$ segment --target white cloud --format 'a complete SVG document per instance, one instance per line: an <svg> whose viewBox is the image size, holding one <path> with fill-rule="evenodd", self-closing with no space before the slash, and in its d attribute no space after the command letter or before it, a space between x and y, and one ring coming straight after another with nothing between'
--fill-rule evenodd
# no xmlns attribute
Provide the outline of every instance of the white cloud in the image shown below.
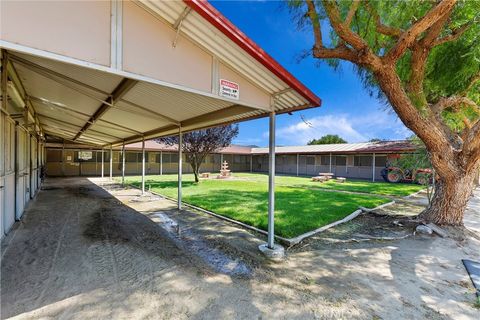
<svg viewBox="0 0 480 320"><path fill-rule="evenodd" d="M351 143L368 141L373 138L379 138L402 139L410 135L409 131L398 119L396 115L383 112L376 112L360 116L356 116L345 114L319 116L303 120L288 126L277 128L277 138L281 144L291 144L295 145L302 144L306 144L309 140L323 136L327 134L337 134L346 140ZM263 135L268 138L268 131Z"/></svg>

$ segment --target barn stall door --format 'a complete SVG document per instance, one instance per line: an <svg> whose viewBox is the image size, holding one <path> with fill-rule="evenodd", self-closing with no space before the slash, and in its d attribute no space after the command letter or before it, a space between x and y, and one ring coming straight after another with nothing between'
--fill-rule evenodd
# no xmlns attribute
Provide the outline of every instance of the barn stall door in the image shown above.
<svg viewBox="0 0 480 320"><path fill-rule="evenodd" d="M30 197L29 186L29 167L28 163L29 155L28 140L28 135L25 129L21 127L17 127L17 174L16 211L16 220L20 219L23 214L25 206L28 201Z"/></svg>
<svg viewBox="0 0 480 320"><path fill-rule="evenodd" d="M0 184L3 186L0 193L0 197L2 198L1 213L2 226L1 233L6 234L15 222L15 153L15 125L14 121L2 113L2 136L0 144L0 149L2 150L3 168Z"/></svg>
<svg viewBox="0 0 480 320"><path fill-rule="evenodd" d="M30 161L29 165L31 169L30 176L30 196L32 199L35 195L37 190L38 166L37 159L37 150L38 146L36 138L32 136L30 139Z"/></svg>
<svg viewBox="0 0 480 320"><path fill-rule="evenodd" d="M0 133L0 239L2 239L5 234L4 225L5 197L4 191L5 189L5 154L6 156L5 147L5 129L6 125L5 120L6 117L1 110L0 113L0 130L2 130Z"/></svg>

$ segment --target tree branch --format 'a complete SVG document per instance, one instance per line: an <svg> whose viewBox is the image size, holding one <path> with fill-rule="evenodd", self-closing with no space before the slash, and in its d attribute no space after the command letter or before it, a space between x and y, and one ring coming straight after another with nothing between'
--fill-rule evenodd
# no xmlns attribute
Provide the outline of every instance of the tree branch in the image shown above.
<svg viewBox="0 0 480 320"><path fill-rule="evenodd" d="M451 108L455 109L453 110L458 110L461 105L465 105L470 106L477 108L479 108L477 104L469 98L465 97L453 96L454 97L442 98L437 102L430 107L432 111L436 114L439 114L446 109Z"/></svg>
<svg viewBox="0 0 480 320"><path fill-rule="evenodd" d="M453 6L437 21L432 26L426 30L424 37L414 42L412 46L411 68L411 72L409 80L407 84L407 88L411 97L417 105L426 105L427 103L425 95L423 91L423 85L425 74L426 62L436 39L442 31L445 25L450 18L450 14L453 9Z"/></svg>
<svg viewBox="0 0 480 320"><path fill-rule="evenodd" d="M342 21L338 7L334 0L323 0L323 5L328 16L330 21L331 25L339 37L345 42L349 44L358 51L362 51L369 50L368 44L356 33L354 32Z"/></svg>
<svg viewBox="0 0 480 320"><path fill-rule="evenodd" d="M352 20L360 4L360 0L353 0L353 2L346 17L345 22L344 21L345 26L350 27Z"/></svg>
<svg viewBox="0 0 480 320"><path fill-rule="evenodd" d="M358 62L357 54L343 44L331 49L322 47L314 47L313 52L313 57L320 59L343 59L352 62Z"/></svg>
<svg viewBox="0 0 480 320"><path fill-rule="evenodd" d="M471 128L466 135L464 141L464 150L466 154L466 155L470 157L470 159L478 159L479 156L480 158L480 121L477 121Z"/></svg>
<svg viewBox="0 0 480 320"><path fill-rule="evenodd" d="M471 25L471 21L470 21L451 31L451 34L448 35L441 38L436 39L433 44L435 46L443 44L449 42L457 40Z"/></svg>
<svg viewBox="0 0 480 320"><path fill-rule="evenodd" d="M469 84L465 90L461 93L462 96L466 96L470 90L474 86L476 82L480 80L480 71L478 71L475 75L474 74L470 80Z"/></svg>
<svg viewBox="0 0 480 320"><path fill-rule="evenodd" d="M313 49L313 57L321 59L344 59L352 62L356 62L356 54L342 43L335 48L328 48L324 47L322 37L321 27L320 22L316 8L315 3L311 0L306 0L308 10L307 14L311 22L313 30L315 43Z"/></svg>
<svg viewBox="0 0 480 320"><path fill-rule="evenodd" d="M310 19L312 26L314 35L314 39L315 43L314 46L319 48L323 48L323 42L321 28L320 20L319 20L317 11L314 3L313 0L308 0L306 1L308 10L307 13Z"/></svg>
<svg viewBox="0 0 480 320"><path fill-rule="evenodd" d="M403 30L399 28L388 26L382 23L381 20L380 16L375 8L371 5L369 1L364 1L365 5L367 10L368 10L375 20L376 30L377 32L387 36L390 36L396 38L400 37L400 36L403 32Z"/></svg>
<svg viewBox="0 0 480 320"><path fill-rule="evenodd" d="M409 48L413 45L419 36L428 29L434 24L450 13L456 3L457 0L444 0L440 2L424 16L419 20L413 24L410 28L402 33L398 41L394 47L386 54L384 59L389 62L394 62L398 60L405 52Z"/></svg>

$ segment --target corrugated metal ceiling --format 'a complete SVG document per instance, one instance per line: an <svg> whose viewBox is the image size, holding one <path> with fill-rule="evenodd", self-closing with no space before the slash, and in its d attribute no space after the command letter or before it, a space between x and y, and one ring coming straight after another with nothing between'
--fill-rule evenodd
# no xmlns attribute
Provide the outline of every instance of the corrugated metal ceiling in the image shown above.
<svg viewBox="0 0 480 320"><path fill-rule="evenodd" d="M233 101L143 81L135 82L118 101L112 101L112 93L123 80L121 76L88 68L25 54L12 53L11 60L45 131L51 135L88 144L103 145L137 141L143 137L147 138L178 133L178 124L185 122L182 130L189 130L266 115L266 111L238 105ZM198 14L192 10L182 24L181 33L193 41L262 90L272 95L279 92L284 92L276 98L276 111L309 105L308 101L294 90L288 91L288 85L266 68ZM187 6L182 1L141 1L141 6L172 26ZM107 111L101 113L99 117L94 116L101 108L106 106Z"/></svg>

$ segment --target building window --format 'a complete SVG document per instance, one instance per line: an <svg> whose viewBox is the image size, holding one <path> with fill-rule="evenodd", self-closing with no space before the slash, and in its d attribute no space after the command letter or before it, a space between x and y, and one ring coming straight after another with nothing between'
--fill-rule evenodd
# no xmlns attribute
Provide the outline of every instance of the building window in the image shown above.
<svg viewBox="0 0 480 320"><path fill-rule="evenodd" d="M134 163L138 161L137 159L138 153L136 152L126 152L125 162L132 163Z"/></svg>
<svg viewBox="0 0 480 320"><path fill-rule="evenodd" d="M385 167L387 162L387 157L385 156L376 156L375 159L375 166L378 167Z"/></svg>
<svg viewBox="0 0 480 320"><path fill-rule="evenodd" d="M335 162L336 166L346 166L346 156L336 156L335 158Z"/></svg>
<svg viewBox="0 0 480 320"><path fill-rule="evenodd" d="M321 165L329 165L330 163L330 156L321 156Z"/></svg>
<svg viewBox="0 0 480 320"><path fill-rule="evenodd" d="M366 167L366 166L371 167L372 165L372 156L355 156L354 159L354 164L355 166Z"/></svg>
<svg viewBox="0 0 480 320"><path fill-rule="evenodd" d="M313 156L307 156L307 165L315 165L315 157Z"/></svg>

